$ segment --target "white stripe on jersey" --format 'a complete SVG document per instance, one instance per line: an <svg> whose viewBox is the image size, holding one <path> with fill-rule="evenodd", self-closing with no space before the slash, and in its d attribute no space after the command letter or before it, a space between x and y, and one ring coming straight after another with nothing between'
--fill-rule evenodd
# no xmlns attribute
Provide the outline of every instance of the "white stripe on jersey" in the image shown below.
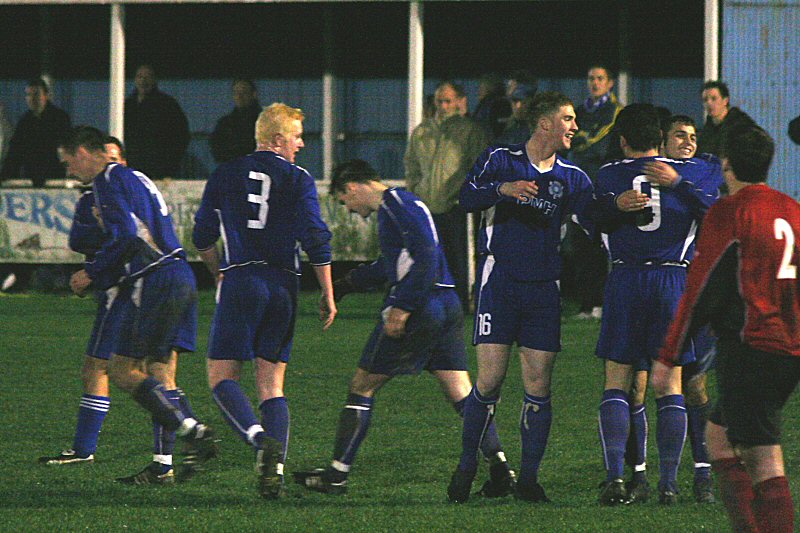
<svg viewBox="0 0 800 533"><path fill-rule="evenodd" d="M492 206L482 212L482 215L484 230L486 233L486 249L491 252L491 243L493 235L493 229L494 221L496 213L496 206Z"/></svg>
<svg viewBox="0 0 800 533"><path fill-rule="evenodd" d="M578 170L585 178L591 182L591 181L587 174L579 167L574 165L568 164L566 164L557 158L555 163L562 167L567 168Z"/></svg>
<svg viewBox="0 0 800 533"><path fill-rule="evenodd" d="M687 251L690 246L694 242L698 226L696 221L692 221L692 223L686 237L681 253L680 257L680 261L690 261L694 258L686 258Z"/></svg>
<svg viewBox="0 0 800 533"><path fill-rule="evenodd" d="M501 147L496 149L491 152L479 174L474 177L479 178L485 171L494 154L500 151L507 151L513 155L521 155L523 152L514 152L510 151L507 147ZM475 183L471 180L470 185L476 189Z"/></svg>
<svg viewBox="0 0 800 533"><path fill-rule="evenodd" d="M439 243L439 239L437 230L431 214L426 204L420 200L414 202L422 209L425 214L429 224L433 237L435 244L438 245Z"/></svg>
<svg viewBox="0 0 800 533"><path fill-rule="evenodd" d="M396 264L397 281L400 281L407 275L414 263L414 261L409 252L407 248L403 248L398 256Z"/></svg>
<svg viewBox="0 0 800 533"><path fill-rule="evenodd" d="M223 246L225 258L226 263L230 263L230 254L228 244L228 240L222 215L220 209L214 209L217 215L220 222L219 226L220 228L220 234L222 238L223 242Z"/></svg>

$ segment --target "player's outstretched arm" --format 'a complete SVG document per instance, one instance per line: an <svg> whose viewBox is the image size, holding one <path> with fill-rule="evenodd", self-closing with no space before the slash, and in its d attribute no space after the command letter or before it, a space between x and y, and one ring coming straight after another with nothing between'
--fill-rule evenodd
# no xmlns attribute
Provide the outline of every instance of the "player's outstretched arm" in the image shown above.
<svg viewBox="0 0 800 533"><path fill-rule="evenodd" d="M315 275L321 288L320 305L320 319L323 323L323 330L327 330L332 324L337 313L337 309L334 297L334 293L333 284L331 276L331 264L313 265Z"/></svg>

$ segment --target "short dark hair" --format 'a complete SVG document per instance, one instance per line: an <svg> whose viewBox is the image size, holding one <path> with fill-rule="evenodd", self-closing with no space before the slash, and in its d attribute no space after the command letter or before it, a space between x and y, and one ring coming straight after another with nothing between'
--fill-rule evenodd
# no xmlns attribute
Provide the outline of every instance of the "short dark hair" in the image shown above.
<svg viewBox="0 0 800 533"><path fill-rule="evenodd" d="M257 89L255 84L253 80L248 78L234 78L232 84L232 86L234 86L238 83L244 83L248 85L253 92L257 92Z"/></svg>
<svg viewBox="0 0 800 533"><path fill-rule="evenodd" d="M59 147L71 154L75 154L81 145L89 151L104 151L107 135L96 128L89 126L77 126L68 132L59 142Z"/></svg>
<svg viewBox="0 0 800 533"><path fill-rule="evenodd" d="M527 114L527 118L529 126L532 132L536 129L538 121L542 118L558 111L561 107L569 105L574 107L573 103L570 98L562 93L554 91L546 91L535 94Z"/></svg>
<svg viewBox="0 0 800 533"><path fill-rule="evenodd" d="M448 80L444 80L439 83L436 87L436 91L438 91L445 86L449 86L455 91L456 95L460 98L464 97L466 94L463 85L459 84L449 78Z"/></svg>
<svg viewBox="0 0 800 533"><path fill-rule="evenodd" d="M727 85L723 82L718 80L710 80L705 82L702 86L701 93L706 90L715 88L719 90L721 97L725 98L729 98L729 89Z"/></svg>
<svg viewBox="0 0 800 533"><path fill-rule="evenodd" d="M725 158L739 181L751 183L763 182L767 180L768 173L774 154L775 145L773 140L766 131L756 125L743 125L728 131L723 140L721 156Z"/></svg>
<svg viewBox="0 0 800 533"><path fill-rule="evenodd" d="M662 121L661 124L662 134L665 141L667 135L672 127L677 124L689 126L695 128L697 131L697 126L695 120L687 115L679 114L674 115L670 115L667 119Z"/></svg>
<svg viewBox="0 0 800 533"><path fill-rule="evenodd" d="M27 81L26 87L31 87L31 88L35 87L41 89L45 94L49 94L49 88L47 84L43 79L39 78L34 78Z"/></svg>
<svg viewBox="0 0 800 533"><path fill-rule="evenodd" d="M353 159L348 161L341 163L334 168L329 188L329 194L334 195L339 192L344 192L346 184L351 182L360 183L366 183L372 181L381 181L381 177L378 173L370 164L363 160L359 159Z"/></svg>
<svg viewBox="0 0 800 533"><path fill-rule="evenodd" d="M119 147L120 155L123 159L127 158L125 149L123 143L118 138L114 136L109 135L104 138L104 144L113 144Z"/></svg>
<svg viewBox="0 0 800 533"><path fill-rule="evenodd" d="M634 103L623 108L617 116L615 126L619 135L625 138L627 144L633 149L639 151L645 151L659 148L662 140L661 130L658 112L652 104Z"/></svg>
<svg viewBox="0 0 800 533"><path fill-rule="evenodd" d="M594 62L589 65L586 70L587 74L591 70L595 68L599 68L604 70L610 80L616 80L616 73L607 63L599 62Z"/></svg>

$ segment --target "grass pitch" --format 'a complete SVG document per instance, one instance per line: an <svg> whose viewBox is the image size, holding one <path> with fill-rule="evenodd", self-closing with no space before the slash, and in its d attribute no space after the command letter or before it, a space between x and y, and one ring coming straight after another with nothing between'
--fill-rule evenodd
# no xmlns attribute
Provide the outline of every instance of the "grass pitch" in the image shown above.
<svg viewBox="0 0 800 533"><path fill-rule="evenodd" d="M256 496L252 452L227 427L211 399L205 378L204 352L213 306L213 292L201 292L199 353L182 357L178 378L199 416L216 427L221 438L221 457L202 475L174 487L129 487L112 482L115 477L135 473L151 460L152 432L149 417L130 399L115 389L93 465L49 467L36 464L37 456L54 454L71 445L81 390L80 367L96 306L91 299L42 294L0 295L0 415L4 448L0 469L0 531L532 531L623 531L682 532L730 530L722 505L695 505L691 495L691 454L687 444L679 477L681 504L665 509L655 503L606 509L596 504L597 486L604 476L597 432L597 409L602 389L602 365L593 355L599 323L566 319L563 325L563 346L554 371L554 425L539 477L553 503L533 506L509 498L486 500L477 497L462 506L446 503L445 489L460 452L460 419L446 403L432 376L396 378L378 394L369 435L360 450L346 496L330 496L308 492L289 483L287 498L270 503ZM330 459L336 420L362 347L376 319L380 294L351 295L341 302L339 317L330 331L322 333L316 316L317 293L302 293L293 357L287 371L286 388L292 419L288 471L327 464ZM511 464L519 463L518 419L522 393L518 362L511 365L496 419ZM785 411L784 451L796 501L800 501L800 468L799 395L795 395ZM656 483L655 412L650 402L650 485ZM484 466L475 482L476 491L487 475ZM249 393L253 390L252 372L243 381ZM574 308L568 307L564 316L574 315ZM474 349L470 348L471 364L474 368Z"/></svg>

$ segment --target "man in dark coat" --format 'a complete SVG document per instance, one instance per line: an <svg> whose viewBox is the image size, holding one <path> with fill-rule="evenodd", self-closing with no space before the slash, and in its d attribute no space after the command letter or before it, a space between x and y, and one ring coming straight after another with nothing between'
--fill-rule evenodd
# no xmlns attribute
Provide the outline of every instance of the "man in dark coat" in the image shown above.
<svg viewBox="0 0 800 533"><path fill-rule="evenodd" d="M141 171L151 178L158 179L178 176L181 162L189 142L189 131L187 119L176 99L158 90L154 68L149 65L142 65L136 70L135 80L136 90L125 100L124 125L124 138L128 151L128 160L131 167Z"/></svg>
<svg viewBox="0 0 800 533"><path fill-rule="evenodd" d="M9 145L9 150L0 175L0 179L22 178L31 180L34 187L43 187L47 179L64 179L65 173L57 157L57 142L71 129L70 118L66 112L49 102L49 90L47 85L42 79L33 79L27 85L25 91L26 102L29 109L21 118L17 124Z"/></svg>

